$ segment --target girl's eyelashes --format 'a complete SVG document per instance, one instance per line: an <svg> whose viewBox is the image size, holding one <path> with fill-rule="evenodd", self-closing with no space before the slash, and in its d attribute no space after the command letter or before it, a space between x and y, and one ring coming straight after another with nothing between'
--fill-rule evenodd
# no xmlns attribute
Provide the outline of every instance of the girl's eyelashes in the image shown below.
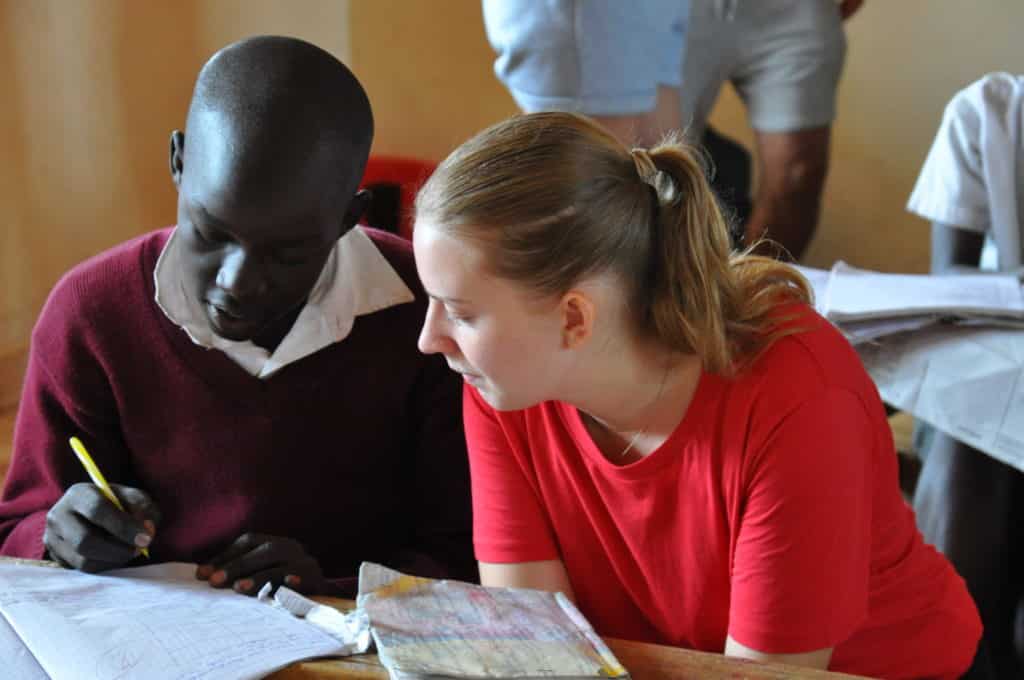
<svg viewBox="0 0 1024 680"><path fill-rule="evenodd" d="M458 324L464 324L468 323L472 321L472 317L458 314L447 309L445 309L445 314L447 319L452 322Z"/></svg>

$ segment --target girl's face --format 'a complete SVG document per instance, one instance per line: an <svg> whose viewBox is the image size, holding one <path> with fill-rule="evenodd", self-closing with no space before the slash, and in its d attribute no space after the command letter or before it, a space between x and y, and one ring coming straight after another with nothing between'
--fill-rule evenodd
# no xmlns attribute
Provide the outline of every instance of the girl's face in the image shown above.
<svg viewBox="0 0 1024 680"><path fill-rule="evenodd" d="M451 369L461 374L494 409L501 410L519 410L556 397L574 353L565 345L563 315L557 300L541 301L517 285L487 273L482 252L476 245L447 234L428 221L418 221L414 231L414 252L420 278L429 296L429 306L418 344L422 353L442 353Z"/></svg>

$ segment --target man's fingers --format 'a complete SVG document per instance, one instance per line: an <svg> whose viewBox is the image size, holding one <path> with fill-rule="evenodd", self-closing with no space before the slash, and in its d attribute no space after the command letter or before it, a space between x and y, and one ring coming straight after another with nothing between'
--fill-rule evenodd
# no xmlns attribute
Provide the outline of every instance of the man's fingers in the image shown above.
<svg viewBox="0 0 1024 680"><path fill-rule="evenodd" d="M158 507L146 493L137 488L114 484L112 488L124 507L126 512L144 523L149 521L153 530L161 523L161 514Z"/></svg>
<svg viewBox="0 0 1024 680"><path fill-rule="evenodd" d="M79 517L73 515L58 525L48 522L44 535L44 541L51 556L63 565L89 572L96 572L121 566L131 560L137 552L132 546L126 545L107 535L99 528L86 522Z"/></svg>
<svg viewBox="0 0 1024 680"><path fill-rule="evenodd" d="M318 563L312 557L306 556L305 558L288 564L256 572L235 580L232 584L233 589L237 592L248 595L255 595L262 589L265 584L270 583L275 591L282 584L300 593L315 593L322 589L322 577Z"/></svg>
<svg viewBox="0 0 1024 680"><path fill-rule="evenodd" d="M285 546L274 542L262 542L240 555L235 556L232 560L220 564L209 580L211 584L219 587L230 586L237 580L268 569L286 564L297 556L289 553Z"/></svg>
<svg viewBox="0 0 1024 680"><path fill-rule="evenodd" d="M152 538L142 521L131 515L118 509L95 485L83 484L80 489L76 484L68 493L72 511L87 522L102 528L113 537L131 546L142 548L148 546ZM76 491L75 496L70 495L72 490Z"/></svg>
<svg viewBox="0 0 1024 680"><path fill-rule="evenodd" d="M231 584L233 589L237 592L247 595L256 595L263 587L266 583L270 583L274 590L283 583L286 575L287 567L278 567L257 572L243 577L236 580Z"/></svg>
<svg viewBox="0 0 1024 680"><path fill-rule="evenodd" d="M242 535L237 539L226 549L222 552L206 562L204 565L200 565L200 570L206 575L199 578L209 578L211 574L219 570L225 565L230 564L241 556L252 550L263 542L263 536L258 534L250 533Z"/></svg>
<svg viewBox="0 0 1024 680"><path fill-rule="evenodd" d="M206 578L214 587L232 587L241 592L255 592L272 578L275 587L281 583L287 573L320 572L315 560L307 554L301 544L291 539L261 535L247 535L235 542L225 554L231 557L227 560L219 559L209 565L205 565L197 571L198 578ZM248 548L243 553L239 548ZM272 571L272 576L265 576Z"/></svg>

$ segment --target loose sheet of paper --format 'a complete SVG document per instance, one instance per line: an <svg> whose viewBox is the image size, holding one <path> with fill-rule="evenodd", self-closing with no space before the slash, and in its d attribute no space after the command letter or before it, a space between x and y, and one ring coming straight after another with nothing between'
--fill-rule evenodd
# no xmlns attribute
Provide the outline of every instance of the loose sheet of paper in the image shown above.
<svg viewBox="0 0 1024 680"><path fill-rule="evenodd" d="M0 615L0 656L6 676L17 680L51 680L47 674L10 625L4 618Z"/></svg>
<svg viewBox="0 0 1024 680"><path fill-rule="evenodd" d="M279 608L316 626L338 640L341 645L339 654L348 655L367 652L372 642L369 623L364 611L357 609L343 613L332 607L320 604L282 585L271 596L271 587L268 582L258 594L258 600L271 606Z"/></svg>
<svg viewBox="0 0 1024 680"><path fill-rule="evenodd" d="M229 680L261 677L296 660L339 653L339 642L318 628L283 611L229 590L217 590L194 578L195 565L163 564L91 575L69 570L0 563L0 613L52 680L115 680L138 678L157 680Z"/></svg>
<svg viewBox="0 0 1024 680"><path fill-rule="evenodd" d="M858 347L862 359L885 401L911 413L956 438L1024 472L1024 331L1003 329L947 327L891 338L877 346Z"/></svg>

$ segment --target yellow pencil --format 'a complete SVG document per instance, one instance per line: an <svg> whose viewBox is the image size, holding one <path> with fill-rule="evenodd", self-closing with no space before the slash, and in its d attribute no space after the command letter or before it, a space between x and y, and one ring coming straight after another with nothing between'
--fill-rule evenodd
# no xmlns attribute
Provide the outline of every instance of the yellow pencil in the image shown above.
<svg viewBox="0 0 1024 680"><path fill-rule="evenodd" d="M79 438L73 436L69 439L69 443L73 451L87 472L91 480L100 490L107 499L117 507L120 511L125 512L125 509L117 497L112 490L105 478ZM140 548L141 554L148 558L149 554L147 548Z"/></svg>

